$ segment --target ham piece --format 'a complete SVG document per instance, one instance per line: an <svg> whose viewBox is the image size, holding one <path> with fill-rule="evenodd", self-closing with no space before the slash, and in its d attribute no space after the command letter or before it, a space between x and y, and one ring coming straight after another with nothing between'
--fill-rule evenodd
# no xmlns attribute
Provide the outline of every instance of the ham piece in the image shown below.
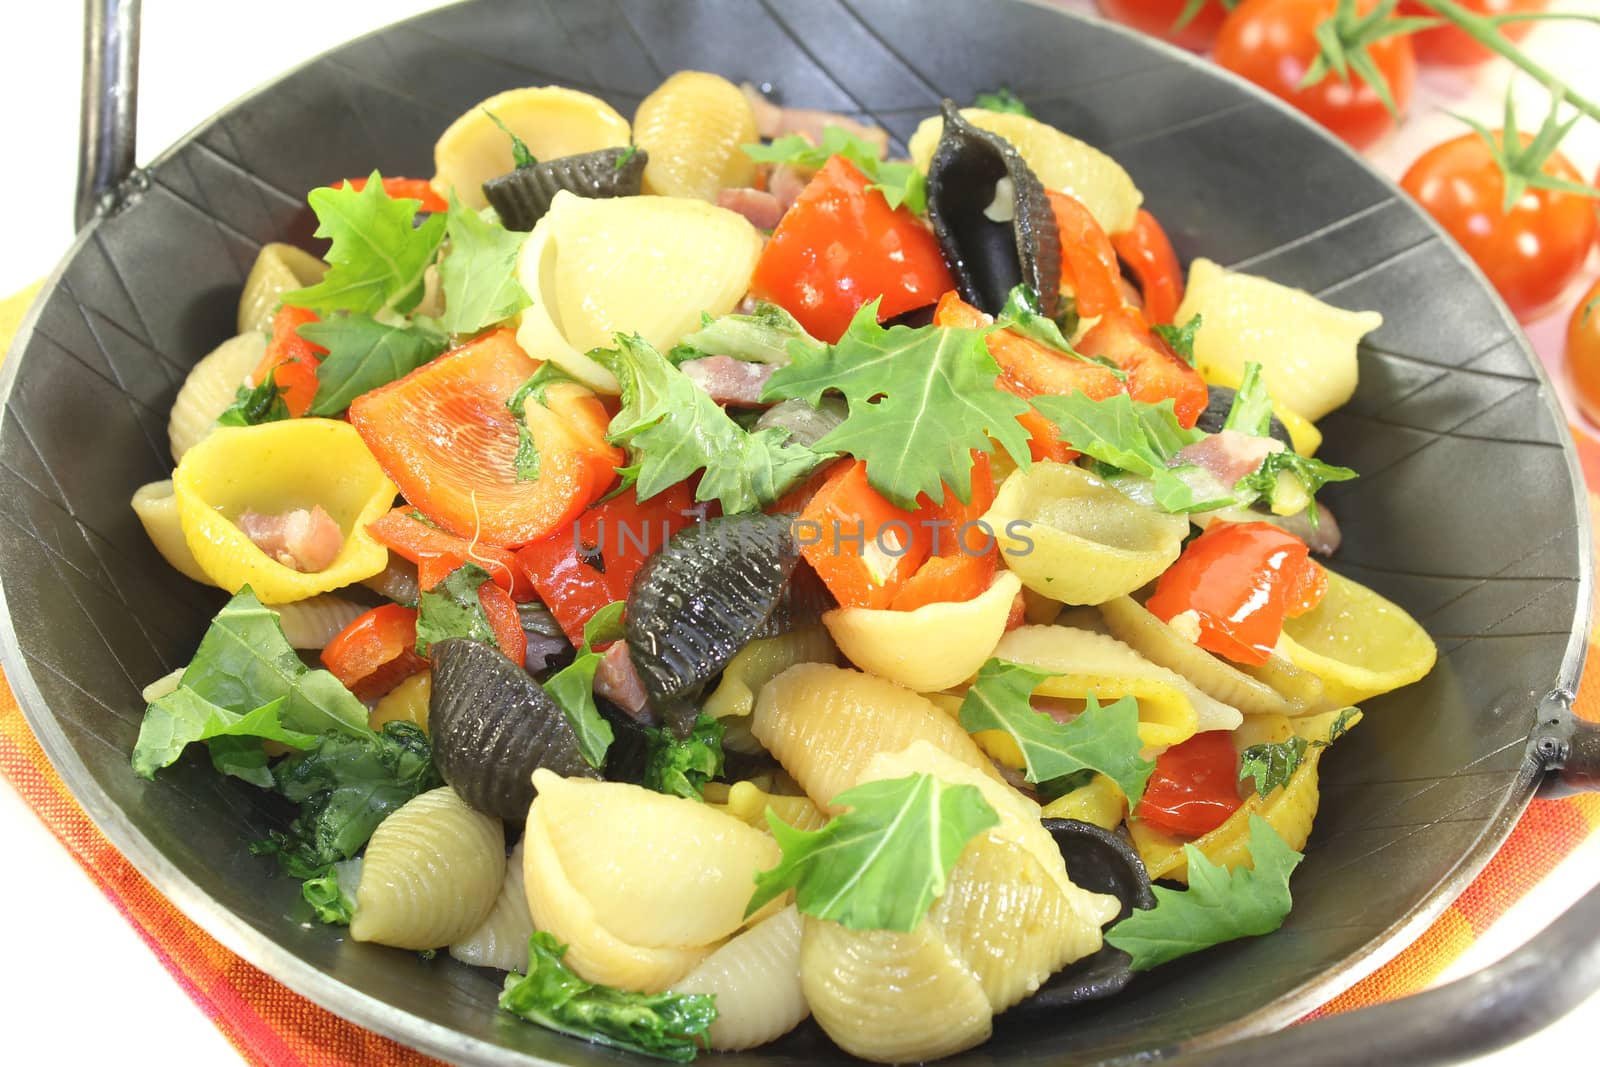
<svg viewBox="0 0 1600 1067"><path fill-rule="evenodd" d="M237 526L264 553L286 567L305 573L319 572L331 565L343 546L343 534L341 528L319 504L310 509L293 509L277 514L264 514L248 510L238 518Z"/></svg>
<svg viewBox="0 0 1600 1067"><path fill-rule="evenodd" d="M712 356L683 362L678 369L719 403L743 406L759 406L762 391L776 368L772 365L742 361L726 356Z"/></svg>
<svg viewBox="0 0 1600 1067"><path fill-rule="evenodd" d="M594 692L613 703L635 719L653 725L655 718L648 706L648 697L624 641L616 641L607 648L597 666L594 678Z"/></svg>

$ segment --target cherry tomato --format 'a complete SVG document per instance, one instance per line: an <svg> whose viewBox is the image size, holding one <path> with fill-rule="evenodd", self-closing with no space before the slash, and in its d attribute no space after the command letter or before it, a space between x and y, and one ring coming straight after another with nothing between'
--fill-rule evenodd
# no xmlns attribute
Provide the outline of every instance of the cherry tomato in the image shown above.
<svg viewBox="0 0 1600 1067"><path fill-rule="evenodd" d="M1144 315L1152 324L1171 324L1184 295L1185 281L1177 256L1163 228L1150 212L1142 209L1137 212L1135 227L1111 238L1117 255L1135 275L1142 298Z"/></svg>
<svg viewBox="0 0 1600 1067"><path fill-rule="evenodd" d="M1226 18L1216 44L1215 61L1291 104L1355 148L1367 147L1396 125L1377 92L1352 71L1348 83L1331 71L1313 87L1297 88L1318 55L1317 27L1335 14L1338 0L1246 0ZM1409 40L1404 35L1387 37L1367 47L1368 53L1389 86L1397 110L1404 115L1410 100L1415 79L1415 61ZM1359 9L1363 14L1375 7L1375 0L1360 0Z"/></svg>
<svg viewBox="0 0 1600 1067"><path fill-rule="evenodd" d="M1495 57L1494 53L1456 26L1448 24L1416 33L1410 37L1417 61L1425 65L1457 67L1475 66ZM1548 8L1550 0L1455 0L1460 6L1480 15L1526 14L1542 12ZM1500 33L1512 42L1521 41L1536 24L1531 22L1511 22L1500 27ZM1416 0L1400 0L1399 14L1411 16L1431 16L1435 12Z"/></svg>
<svg viewBox="0 0 1600 1067"><path fill-rule="evenodd" d="M1243 803L1238 791L1238 757L1229 731L1201 732L1160 754L1134 815L1160 830L1182 837L1197 837L1216 829Z"/></svg>
<svg viewBox="0 0 1600 1067"><path fill-rule="evenodd" d="M1210 49L1228 12L1223 0L1206 0L1193 18L1180 30L1173 27L1191 0L1096 0L1098 9L1104 16L1192 51L1204 52Z"/></svg>
<svg viewBox="0 0 1600 1067"><path fill-rule="evenodd" d="M1600 281L1596 281L1575 307L1568 325L1566 340L1566 366L1569 379L1574 388L1579 406L1592 423L1600 424Z"/></svg>
<svg viewBox="0 0 1600 1067"><path fill-rule="evenodd" d="M1502 210L1504 178L1487 146L1476 133L1467 133L1436 146L1420 156L1401 179L1401 184L1461 245L1488 277L1512 311L1524 322L1536 316L1558 297L1583 266L1597 231L1594 200L1572 194L1529 188L1507 213ZM1583 182L1579 174L1558 151L1544 164L1544 173L1569 181ZM1522 142L1527 145L1532 136L1523 133Z"/></svg>
<svg viewBox="0 0 1600 1067"><path fill-rule="evenodd" d="M417 610L396 604L386 604L361 614L330 640L321 652L322 663L342 684L362 700L375 700L410 676L428 668L428 662L415 653Z"/></svg>

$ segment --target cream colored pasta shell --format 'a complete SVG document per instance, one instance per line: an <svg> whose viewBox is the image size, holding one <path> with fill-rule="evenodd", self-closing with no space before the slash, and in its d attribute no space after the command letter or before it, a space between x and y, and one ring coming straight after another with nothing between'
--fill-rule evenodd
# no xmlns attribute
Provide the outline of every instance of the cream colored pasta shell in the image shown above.
<svg viewBox="0 0 1600 1067"><path fill-rule="evenodd" d="M755 738L750 729L750 715L728 717L721 720L724 724L723 747L725 751L749 755L762 755L766 750Z"/></svg>
<svg viewBox="0 0 1600 1067"><path fill-rule="evenodd" d="M540 161L629 144L629 122L598 97L567 88L548 86L511 89L486 99L459 116L436 142L434 153L436 171L433 183L443 194L453 189L463 206L477 211L489 205L481 189L484 182L514 170L511 138L493 119L497 119L518 136Z"/></svg>
<svg viewBox="0 0 1600 1067"><path fill-rule="evenodd" d="M170 565L190 579L208 585L214 584L197 562L184 537L172 481L169 479L141 486L134 494L131 505L155 548Z"/></svg>
<svg viewBox="0 0 1600 1067"><path fill-rule="evenodd" d="M646 948L626 943L600 925L593 910L567 879L535 805L530 811L525 839L524 870L529 909L536 929L547 932L569 947L563 961L588 982L641 992L664 991L698 965L716 947L676 948Z"/></svg>
<svg viewBox="0 0 1600 1067"><path fill-rule="evenodd" d="M271 242L263 245L243 286L237 314L238 332L243 334L255 331L265 332L270 330L277 310L285 293L318 284L328 270L328 265L321 259L295 246L279 242Z"/></svg>
<svg viewBox="0 0 1600 1067"><path fill-rule="evenodd" d="M501 822L472 809L448 786L417 795L385 819L374 832L365 852L350 931L350 938L420 951L445 946L467 935L482 923L493 907L504 879L505 845Z"/></svg>
<svg viewBox="0 0 1600 1067"><path fill-rule="evenodd" d="M828 816L806 796L790 796L767 792L754 782L745 780L728 785L721 783L707 783L703 794L706 803L760 830L767 831L769 827L767 816L768 811L788 825L797 829L809 831L819 829L828 822Z"/></svg>
<svg viewBox="0 0 1600 1067"><path fill-rule="evenodd" d="M802 987L816 1021L834 1042L847 1053L877 1063L904 1063L937 1059L981 1044L992 1032L992 1009L980 983L945 945L935 929L926 920L910 933L850 930L836 923L805 917L800 956Z"/></svg>
<svg viewBox="0 0 1600 1067"><path fill-rule="evenodd" d="M1029 116L968 107L960 112L967 121L1002 136L1018 150L1045 188L1065 192L1080 200L1109 235L1132 229L1143 197L1128 174L1114 159L1095 148ZM936 115L922 121L909 142L909 152L918 169L926 172L942 133L943 119Z"/></svg>
<svg viewBox="0 0 1600 1067"><path fill-rule="evenodd" d="M332 593L323 593L301 600L278 605L276 610L285 636L293 649L320 650L350 623L367 610L364 606Z"/></svg>
<svg viewBox="0 0 1600 1067"><path fill-rule="evenodd" d="M990 761L961 727L921 695L875 676L829 665L800 664L780 674L760 692L751 724L753 734L824 811L837 794L855 785L868 762L879 752L898 752L920 739L999 780Z"/></svg>
<svg viewBox="0 0 1600 1067"><path fill-rule="evenodd" d="M1021 583L1013 573L1000 572L986 592L962 603L932 603L908 612L853 607L834 609L823 614L823 623L844 655L855 665L875 675L920 692L940 691L969 680L988 658L1003 633Z"/></svg>
<svg viewBox="0 0 1600 1067"><path fill-rule="evenodd" d="M187 451L215 429L218 417L233 403L238 389L259 363L264 355L267 342L264 333L246 332L224 342L197 363L188 374L173 403L168 422L169 443L174 462L180 462Z"/></svg>
<svg viewBox="0 0 1600 1067"><path fill-rule="evenodd" d="M1330 709L1359 703L1421 679L1433 668L1437 655L1436 645L1423 628L1402 608L1363 585L1329 569L1327 594L1311 612L1285 621L1280 651L1296 666L1321 678L1324 689L1317 710Z"/></svg>
<svg viewBox="0 0 1600 1067"><path fill-rule="evenodd" d="M386 723L392 721L411 722L427 733L429 722L429 708L431 697L431 671L423 671L404 680L377 701L369 715L369 727L379 729Z"/></svg>
<svg viewBox="0 0 1600 1067"><path fill-rule="evenodd" d="M384 570L368 578L362 580L360 584L389 600L403 605L414 606L418 603L420 592L416 566L398 555L390 554L388 565Z"/></svg>
<svg viewBox="0 0 1600 1067"><path fill-rule="evenodd" d="M1186 291L1175 321L1186 322L1196 314L1203 317L1194 345L1197 367L1204 377L1241 376L1246 362L1260 362L1264 379L1275 402L1314 422L1351 399L1358 381L1357 345L1363 336L1382 326L1382 315L1372 311L1354 312L1331 306L1307 293L1265 279L1230 271L1201 257L1191 264Z"/></svg>
<svg viewBox="0 0 1600 1067"><path fill-rule="evenodd" d="M730 1051L756 1047L774 1040L790 1031L810 1014L800 978L800 950L803 922L795 906L790 905L742 932L707 957L699 966L673 985L673 992L712 994L716 997L717 1016L708 1033L712 1049Z"/></svg>
<svg viewBox="0 0 1600 1067"><path fill-rule="evenodd" d="M448 951L452 957L470 965L526 973L529 953L528 944L534 928L527 901L524 872L524 844L519 842L507 860L505 874L499 894L487 918L477 927L462 938L450 944Z"/></svg>
<svg viewBox="0 0 1600 1067"><path fill-rule="evenodd" d="M743 925L756 873L776 866L782 856L774 840L746 823L695 800L665 795L632 784L561 778L543 768L533 775L537 794L532 807L544 824L556 857L569 882L593 910L597 922L624 942L648 948L687 948L707 945L724 939Z"/></svg>
<svg viewBox="0 0 1600 1067"><path fill-rule="evenodd" d="M1083 469L1071 464L1040 462L1007 477L984 519L998 540L1005 566L1035 593L1066 604L1098 604L1134 591L1160 575L1177 557L1190 526L1186 517L1156 511L1137 503Z"/></svg>
<svg viewBox="0 0 1600 1067"><path fill-rule="evenodd" d="M751 103L737 86L718 75L697 71L681 71L673 74L641 102L634 116L634 140L649 155L643 176L644 192L659 195L714 200L719 189L752 185L756 163L741 148L759 140Z"/></svg>
<svg viewBox="0 0 1600 1067"><path fill-rule="evenodd" d="M145 686L141 692L141 699L147 704L152 703L161 698L170 694L178 689L187 667L178 667Z"/></svg>
<svg viewBox="0 0 1600 1067"><path fill-rule="evenodd" d="M807 626L776 637L752 641L739 651L723 670L718 686L702 703L701 709L705 714L721 719L749 716L753 710L756 695L763 686L778 674L796 664L804 662L833 663L836 658L836 648L826 629L820 626Z"/></svg>

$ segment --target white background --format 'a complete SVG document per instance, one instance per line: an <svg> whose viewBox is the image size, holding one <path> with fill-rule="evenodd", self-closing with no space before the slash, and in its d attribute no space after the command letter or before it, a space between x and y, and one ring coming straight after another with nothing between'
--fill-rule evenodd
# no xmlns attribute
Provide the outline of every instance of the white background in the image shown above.
<svg viewBox="0 0 1600 1067"><path fill-rule="evenodd" d="M238 1056L10 787L0 780L0 840L9 877L0 880L0 913L9 917L0 998L7 1006L4 1045L10 1062L237 1063ZM329 0L276 0L269 4L184 0L145 0L139 135L141 163L238 96L306 58L386 22L436 6L419 0L385 0L381 3ZM40 0L12 11L0 56L0 123L5 163L0 168L0 203L6 206L5 254L0 256L0 297L48 273L71 238L81 46L81 5L73 0ZM1506 73L1477 81L1427 75L1406 128L1371 153L1380 166L1395 177L1424 149L1459 128L1439 107L1468 112L1495 124ZM1600 878L1600 838L1593 838L1488 933L1445 977L1469 973L1517 946ZM1528 48L1592 98L1600 95L1600 29L1541 27L1530 38ZM1598 996L1563 1023L1482 1063L1575 1062L1586 1044L1578 1019L1600 1012ZM1562 313L1532 326L1529 331L1547 364L1559 372ZM1592 122L1566 149L1585 176L1600 163L1600 132ZM1525 123L1543 115L1542 96L1535 87L1518 86ZM1600 10L1595 0L1568 0L1567 9ZM1087 10L1088 0L1065 0L1064 6Z"/></svg>

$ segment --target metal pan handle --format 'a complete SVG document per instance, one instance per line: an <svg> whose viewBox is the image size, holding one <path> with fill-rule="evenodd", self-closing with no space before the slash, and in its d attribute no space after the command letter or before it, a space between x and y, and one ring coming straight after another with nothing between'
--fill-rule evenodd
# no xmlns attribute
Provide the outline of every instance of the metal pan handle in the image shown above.
<svg viewBox="0 0 1600 1067"><path fill-rule="evenodd" d="M82 88L78 180L75 203L75 226L80 229L97 216L115 209L125 184L135 169L140 0L85 0L84 66Z"/></svg>
<svg viewBox="0 0 1600 1067"><path fill-rule="evenodd" d="M1540 795L1547 798L1565 796L1580 792L1600 790L1600 724L1577 718L1573 712L1573 694L1558 690L1547 697L1540 705L1537 722L1529 741L1526 758L1549 772L1540 790Z"/></svg>

